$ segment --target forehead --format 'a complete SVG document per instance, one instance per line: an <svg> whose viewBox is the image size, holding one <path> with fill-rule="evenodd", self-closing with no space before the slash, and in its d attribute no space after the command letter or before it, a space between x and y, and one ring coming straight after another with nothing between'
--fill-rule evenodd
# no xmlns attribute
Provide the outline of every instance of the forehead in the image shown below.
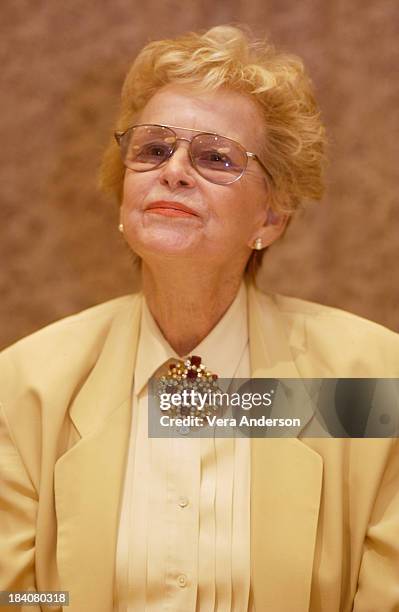
<svg viewBox="0 0 399 612"><path fill-rule="evenodd" d="M185 87L173 85L168 85L159 90L149 101L140 114L139 123L157 123L197 130L214 132L231 138L239 142L248 149L259 148L259 134L264 130L260 111L255 102L244 94L226 89L209 92L201 92Z"/></svg>

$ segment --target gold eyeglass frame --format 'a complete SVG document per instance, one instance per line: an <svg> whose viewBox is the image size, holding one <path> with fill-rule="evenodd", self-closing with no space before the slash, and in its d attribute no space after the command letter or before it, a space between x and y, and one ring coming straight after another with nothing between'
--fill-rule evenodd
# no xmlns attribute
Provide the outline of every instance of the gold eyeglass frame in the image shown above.
<svg viewBox="0 0 399 612"><path fill-rule="evenodd" d="M117 143L122 151L122 139L128 132L134 128L141 127L159 127L169 129L174 134L176 139L167 158L154 167L143 170L136 170L127 166L122 158L124 165L128 168L136 172L147 172L155 169L161 166L169 160L176 151L176 145L178 141L185 141L189 143L188 151L191 164L198 174L210 182L221 185L229 185L241 179L245 172L248 166L248 159L253 159L257 161L273 183L273 177L260 159L257 154L246 150L242 145L233 139L216 133L194 129L160 124L135 124L122 131L118 131L114 132L114 136ZM205 135L218 136L234 143L243 152L246 157L246 163L240 174L229 181L221 183L212 180L205 176L203 176L196 166L191 153L191 143L198 135ZM187 138L180 138L174 130L183 130L197 133L191 139Z"/></svg>

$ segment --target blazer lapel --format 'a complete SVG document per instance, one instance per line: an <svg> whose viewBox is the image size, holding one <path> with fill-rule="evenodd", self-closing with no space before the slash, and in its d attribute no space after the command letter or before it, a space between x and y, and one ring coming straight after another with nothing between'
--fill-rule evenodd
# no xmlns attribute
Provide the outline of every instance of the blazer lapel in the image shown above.
<svg viewBox="0 0 399 612"><path fill-rule="evenodd" d="M117 313L106 336L104 344L96 364L72 405L70 415L80 437L79 441L58 460L55 467L55 499L57 519L57 561L61 588L70 591L69 611L95 610L99 612L109 612L112 608L116 539L118 527L120 503L131 422L131 390L139 328L141 301L140 296L134 296L128 308Z"/></svg>
<svg viewBox="0 0 399 612"><path fill-rule="evenodd" d="M251 445L251 580L256 610L279 612L290 610L304 612L308 610L321 494L323 463L321 456L296 438L254 439ZM249 329L252 376L264 378L300 378L285 331L283 318L272 298L257 291L253 286L248 286ZM301 408L302 428L313 415L310 402L304 413Z"/></svg>

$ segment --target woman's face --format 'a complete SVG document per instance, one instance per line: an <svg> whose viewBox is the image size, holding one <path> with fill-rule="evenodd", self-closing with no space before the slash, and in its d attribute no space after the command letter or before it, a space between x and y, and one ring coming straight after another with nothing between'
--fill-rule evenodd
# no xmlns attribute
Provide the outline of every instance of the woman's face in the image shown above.
<svg viewBox="0 0 399 612"><path fill-rule="evenodd" d="M246 262L251 252L251 245L258 236L263 237L268 209L268 190L264 172L256 160L249 159L247 169L242 178L229 185L220 185L212 183L200 176L190 162L187 142L179 141L177 149L169 160L160 167L146 172L137 172L127 169L125 174L121 216L126 240L132 249L146 261L161 256L168 258L182 257L214 265L222 265L233 261ZM169 125L215 133L235 139L248 151L259 152L262 127L260 113L254 102L242 94L227 90L199 94L180 86L168 85L156 93L145 106L137 123ZM173 209L174 202L185 205L190 212ZM279 237L268 238L267 227L263 245ZM186 132L178 136L192 137Z"/></svg>

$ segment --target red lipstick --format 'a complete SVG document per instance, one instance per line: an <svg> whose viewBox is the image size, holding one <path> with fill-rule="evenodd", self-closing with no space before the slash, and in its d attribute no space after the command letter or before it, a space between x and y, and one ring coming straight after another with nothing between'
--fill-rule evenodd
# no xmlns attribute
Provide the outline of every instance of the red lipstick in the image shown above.
<svg viewBox="0 0 399 612"><path fill-rule="evenodd" d="M185 217L200 216L193 209L179 202L173 201L160 200L152 202L147 206L145 210L153 213L160 214L166 216L176 216Z"/></svg>

